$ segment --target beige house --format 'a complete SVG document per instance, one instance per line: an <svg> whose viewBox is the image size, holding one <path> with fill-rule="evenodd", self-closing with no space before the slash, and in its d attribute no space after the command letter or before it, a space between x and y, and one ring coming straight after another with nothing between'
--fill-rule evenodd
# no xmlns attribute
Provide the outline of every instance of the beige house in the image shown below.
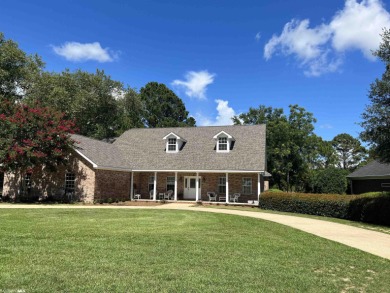
<svg viewBox="0 0 390 293"><path fill-rule="evenodd" d="M270 175L266 169L265 125L256 125L252 126L232 126L129 129L112 144L77 135L73 136L77 143L69 165L53 173L37 170L25 175L22 183L16 181L12 174L5 174L4 181L3 194L11 197L17 195L21 188L36 197L57 196L67 195L86 202L111 199L116 200L178 200L199 201L242 202L246 203L258 200L260 193L269 188L267 179Z"/></svg>

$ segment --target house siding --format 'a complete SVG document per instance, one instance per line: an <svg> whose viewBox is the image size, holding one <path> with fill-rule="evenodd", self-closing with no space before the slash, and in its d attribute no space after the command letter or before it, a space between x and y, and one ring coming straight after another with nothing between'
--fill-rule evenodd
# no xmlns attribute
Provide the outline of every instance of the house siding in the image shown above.
<svg viewBox="0 0 390 293"><path fill-rule="evenodd" d="M381 186L382 183L390 183L390 178L386 178L388 179L372 179L356 180L352 180L352 193L355 194L360 194L364 193L369 192L383 191L383 188Z"/></svg>

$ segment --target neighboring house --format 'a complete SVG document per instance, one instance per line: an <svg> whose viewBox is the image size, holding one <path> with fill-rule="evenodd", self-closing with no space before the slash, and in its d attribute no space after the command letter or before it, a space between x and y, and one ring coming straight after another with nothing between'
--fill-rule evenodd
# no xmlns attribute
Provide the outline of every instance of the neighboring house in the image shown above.
<svg viewBox="0 0 390 293"><path fill-rule="evenodd" d="M21 186L35 196L62 195L66 193L84 201L104 200L109 199L127 200L137 195L140 199L157 200L162 198L162 193L172 190L171 200L208 200L207 192L214 192L218 194L218 201L229 201L229 194L240 193L239 201L257 200L261 192L268 189L266 164L265 125L256 125L252 126L232 126L130 129L123 134L112 144L77 135L72 136L78 142L70 160L70 164L52 173L35 170L30 174L26 174L20 183L10 174L5 175L4 194L13 197Z"/></svg>
<svg viewBox="0 0 390 293"><path fill-rule="evenodd" d="M346 177L351 181L351 194L359 194L368 192L381 191L390 191L390 164L381 163L377 161L374 161L358 169Z"/></svg>

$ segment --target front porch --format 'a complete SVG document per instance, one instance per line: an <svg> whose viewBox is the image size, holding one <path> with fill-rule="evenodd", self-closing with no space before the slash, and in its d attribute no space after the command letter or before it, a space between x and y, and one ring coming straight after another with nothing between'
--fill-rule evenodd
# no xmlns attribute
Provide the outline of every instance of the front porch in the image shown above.
<svg viewBox="0 0 390 293"><path fill-rule="evenodd" d="M259 198L261 192L268 189L268 181L264 181L263 172L180 172L156 171L152 172L138 171L131 172L130 196L131 200L159 201L159 200L196 202L200 201L209 202L210 198L207 192L213 192L216 196L211 202L219 203L254 204ZM235 199L232 198L233 194L237 195ZM171 190L169 197L166 193Z"/></svg>

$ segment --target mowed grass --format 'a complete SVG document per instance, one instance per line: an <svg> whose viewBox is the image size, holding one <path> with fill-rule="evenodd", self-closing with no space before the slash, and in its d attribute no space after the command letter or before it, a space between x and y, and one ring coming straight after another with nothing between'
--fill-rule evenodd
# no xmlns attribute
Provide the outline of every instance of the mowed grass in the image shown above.
<svg viewBox="0 0 390 293"><path fill-rule="evenodd" d="M390 261L274 223L239 216L185 211L153 210L55 209L2 209L0 213L0 292L15 292L20 289L29 292L299 292L389 292Z"/></svg>

